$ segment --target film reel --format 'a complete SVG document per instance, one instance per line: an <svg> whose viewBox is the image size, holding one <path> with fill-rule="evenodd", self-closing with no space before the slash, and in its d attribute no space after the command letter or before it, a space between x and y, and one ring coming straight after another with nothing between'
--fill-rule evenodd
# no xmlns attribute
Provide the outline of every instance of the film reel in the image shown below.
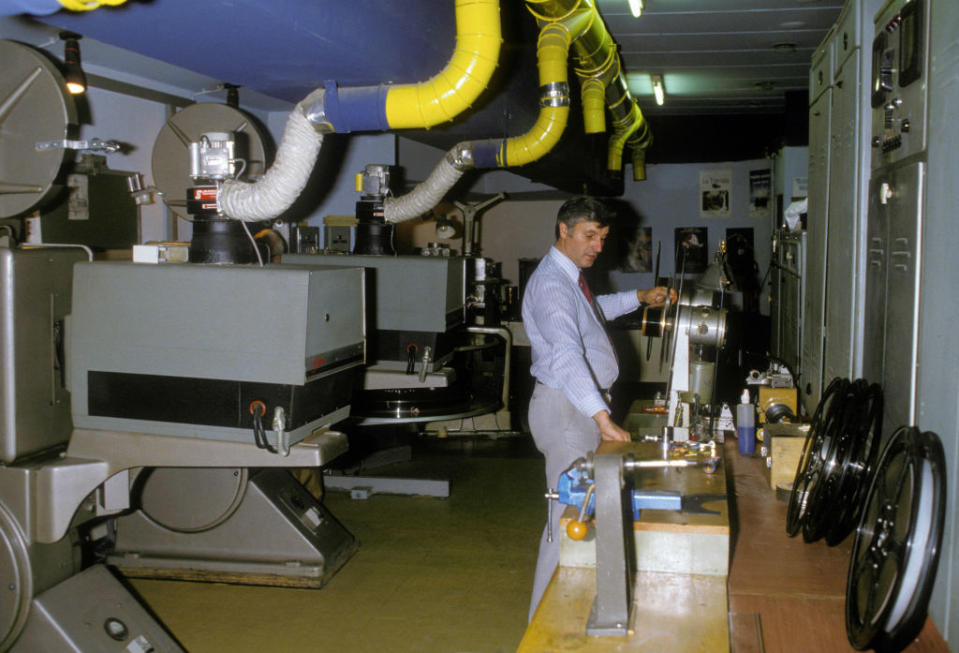
<svg viewBox="0 0 959 653"><path fill-rule="evenodd" d="M873 648L879 652L900 651L914 639L922 629L937 569L945 518L946 476L944 453L938 436L930 432L921 433L914 427L900 427L892 436L882 453L869 489L866 505L856 533L848 575L846 597L846 627L848 640L858 650Z"/></svg>
<svg viewBox="0 0 959 653"><path fill-rule="evenodd" d="M835 408L841 401L849 385L849 380L836 377L829 384L823 394L813 416L809 431L804 442L792 488L787 509L786 532L791 537L795 536L802 527L816 485L821 477L827 449L826 433L832 428L832 423L837 417Z"/></svg>
<svg viewBox="0 0 959 653"><path fill-rule="evenodd" d="M862 506L860 489L867 483L870 466L869 454L873 452L873 443L881 430L881 413L875 413L876 403L872 398L878 395L881 412L881 391L877 385L874 389L861 379L849 384L840 400L829 407L831 417L827 417L821 475L810 491L802 525L803 537L806 542L817 541L825 535L830 546L838 544L855 529Z"/></svg>
<svg viewBox="0 0 959 653"><path fill-rule="evenodd" d="M855 384L846 382L844 390L831 403L825 416L821 444L814 452L817 456L807 472L810 482L801 528L804 541L813 542L822 538L828 525L828 521L841 474L841 461L849 447L854 428L852 423L857 409Z"/></svg>
<svg viewBox="0 0 959 653"><path fill-rule="evenodd" d="M855 530L865 502L865 497L878 457L882 426L883 399L881 387L877 384L868 385L864 380L856 381L857 393L853 423L856 428L840 461L835 492L830 498L831 509L827 518L826 541L829 546L836 546Z"/></svg>

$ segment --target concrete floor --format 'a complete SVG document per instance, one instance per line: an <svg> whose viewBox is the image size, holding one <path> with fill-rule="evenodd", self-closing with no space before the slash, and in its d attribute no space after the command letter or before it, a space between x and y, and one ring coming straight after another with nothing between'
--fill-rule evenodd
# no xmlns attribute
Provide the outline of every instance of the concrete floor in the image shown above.
<svg viewBox="0 0 959 653"><path fill-rule="evenodd" d="M360 541L360 550L322 590L308 590L133 579L131 585L190 653L288 651L401 652L514 652L524 632L538 541L545 519L543 462L528 438L431 441L416 448L413 462L382 469L384 475L450 479L452 495L447 499L377 495L365 500L352 500L347 493L329 493L325 505Z"/></svg>

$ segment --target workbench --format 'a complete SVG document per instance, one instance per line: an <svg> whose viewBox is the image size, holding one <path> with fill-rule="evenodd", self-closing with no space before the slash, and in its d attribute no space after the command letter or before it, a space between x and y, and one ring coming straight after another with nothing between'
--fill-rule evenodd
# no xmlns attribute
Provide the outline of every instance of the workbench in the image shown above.
<svg viewBox="0 0 959 653"><path fill-rule="evenodd" d="M645 469L637 473L635 488L645 490L680 490L694 511L643 510L639 521L634 522L637 570L632 596L632 620L629 637L588 637L584 631L596 592L595 543L592 534L583 541L572 541L566 534L564 525L577 516L574 508L567 506L560 524L560 564L519 647L519 652L540 653L547 651L700 651L712 653L728 651L729 634L726 585L729 555L729 515L727 499L725 465L721 462L714 473L708 474L701 467ZM596 452L600 454L632 453L638 461L662 457L660 444L635 442L631 443L603 443Z"/></svg>
<svg viewBox="0 0 959 653"><path fill-rule="evenodd" d="M561 563L517 650L522 653L577 651L586 653L683 652L785 653L815 651L853 651L846 638L844 616L845 586L853 536L834 548L822 542L805 543L801 537L789 538L785 532L786 502L777 499L766 478L763 457L739 455L733 438L722 447L723 460L712 482L686 470L674 479L666 475L653 476L653 484L682 483L688 492L718 493L717 485L728 485L727 500L705 503L707 508L721 507L722 518L681 514L643 510L642 520L635 524L636 533L657 533L659 538L672 531L691 542L699 535L720 532L724 519L730 555L727 575L652 570L656 562L640 560L634 586L631 634L627 637L589 637L584 633L596 590L595 570L586 564L586 551L571 552L572 544L588 546L589 542L573 543L561 532ZM915 642L905 650L909 653L948 653L948 647L930 619ZM598 452L641 451L644 444L602 444ZM686 550L703 552L703 547L694 543ZM696 559L682 553L673 562Z"/></svg>

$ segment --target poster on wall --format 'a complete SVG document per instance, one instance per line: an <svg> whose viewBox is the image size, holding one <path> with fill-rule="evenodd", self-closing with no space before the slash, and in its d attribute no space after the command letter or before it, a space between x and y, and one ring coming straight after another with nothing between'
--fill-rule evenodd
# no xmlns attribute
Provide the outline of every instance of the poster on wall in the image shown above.
<svg viewBox="0 0 959 653"><path fill-rule="evenodd" d="M771 202L771 169L765 169L763 170L752 170L749 174L749 217L754 218L766 218L770 216Z"/></svg>
<svg viewBox="0 0 959 653"><path fill-rule="evenodd" d="M730 169L700 170L700 217L730 217L732 173Z"/></svg>
<svg viewBox="0 0 959 653"><path fill-rule="evenodd" d="M623 272L637 272L648 273L653 271L652 264L652 229L648 226L640 226L635 229L629 241L625 258L620 267Z"/></svg>
<svg viewBox="0 0 959 653"><path fill-rule="evenodd" d="M677 274L683 273L687 274L691 273L696 274L704 272L707 266L707 228L704 226L676 228L674 249L675 253L675 270Z"/></svg>

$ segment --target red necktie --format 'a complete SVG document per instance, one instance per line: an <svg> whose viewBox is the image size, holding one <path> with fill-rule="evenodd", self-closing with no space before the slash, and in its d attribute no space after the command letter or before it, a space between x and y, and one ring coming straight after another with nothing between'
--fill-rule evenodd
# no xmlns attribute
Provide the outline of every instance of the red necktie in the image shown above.
<svg viewBox="0 0 959 653"><path fill-rule="evenodd" d="M578 285L584 294L589 304L592 305L593 301L592 296L584 276L580 273L578 281Z"/></svg>

